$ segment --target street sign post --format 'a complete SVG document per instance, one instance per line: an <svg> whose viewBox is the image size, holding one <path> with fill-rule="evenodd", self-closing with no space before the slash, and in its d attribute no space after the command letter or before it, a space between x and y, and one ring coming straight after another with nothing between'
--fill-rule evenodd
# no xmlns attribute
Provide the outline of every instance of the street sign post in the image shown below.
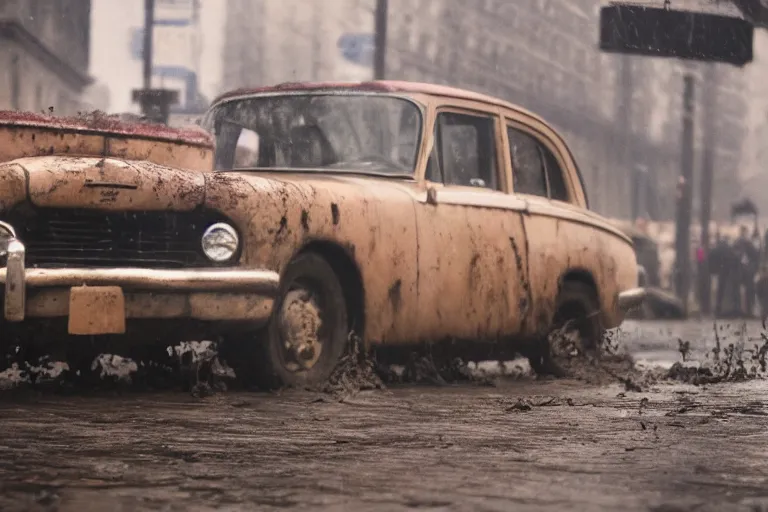
<svg viewBox="0 0 768 512"><path fill-rule="evenodd" d="M612 3L600 9L600 49L605 52L685 59L708 62L720 62L743 66L753 60L753 24L745 19L702 12L675 10L665 7L654 8L643 5Z"/></svg>

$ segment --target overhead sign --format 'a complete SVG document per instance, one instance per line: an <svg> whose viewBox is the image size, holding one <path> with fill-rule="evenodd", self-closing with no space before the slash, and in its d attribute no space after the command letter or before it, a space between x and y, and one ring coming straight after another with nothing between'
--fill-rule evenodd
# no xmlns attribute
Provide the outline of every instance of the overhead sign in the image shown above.
<svg viewBox="0 0 768 512"><path fill-rule="evenodd" d="M635 5L613 3L600 9L600 48L604 52L675 58L709 62L720 62L743 66L753 60L753 24L744 19L707 13L657 8Z"/></svg>
<svg viewBox="0 0 768 512"><path fill-rule="evenodd" d="M343 57L348 61L361 66L369 67L373 65L375 49L375 42L373 34L363 33L349 33L341 35L339 39L337 45Z"/></svg>

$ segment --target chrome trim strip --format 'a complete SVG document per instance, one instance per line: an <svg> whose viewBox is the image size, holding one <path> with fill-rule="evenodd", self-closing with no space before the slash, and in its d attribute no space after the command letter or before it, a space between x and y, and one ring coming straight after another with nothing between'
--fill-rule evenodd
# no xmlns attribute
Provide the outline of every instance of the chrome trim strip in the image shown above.
<svg viewBox="0 0 768 512"><path fill-rule="evenodd" d="M14 238L7 242L7 257L6 268L0 270L4 275L4 316L6 320L13 322L20 322L24 320L25 316L26 298L25 275L25 248L23 244Z"/></svg>
<svg viewBox="0 0 768 512"><path fill-rule="evenodd" d="M225 291L234 292L239 291L260 294L271 297L276 297L280 279L278 273L266 270L225 269L185 270L166 270L135 268L110 268L104 269L82 268L65 268L63 269L27 269L25 279L26 285L33 288L46 287L101 286L120 286L127 289L152 291L161 290L182 292L205 291ZM9 283L13 277L8 270L0 268L0 283Z"/></svg>
<svg viewBox="0 0 768 512"><path fill-rule="evenodd" d="M459 189L441 186L432 186L436 196L436 206L445 205L468 206L524 212L527 208L527 204L525 200L513 194L508 194L504 192L481 189L475 189L468 187L463 187ZM416 201L420 203L429 203L428 192L411 192Z"/></svg>
<svg viewBox="0 0 768 512"><path fill-rule="evenodd" d="M541 215L578 223L599 229L612 234L631 244L631 240L624 232L613 226L603 217L591 211L583 209L577 206L564 203L562 205L536 200L528 200L528 213L532 215Z"/></svg>

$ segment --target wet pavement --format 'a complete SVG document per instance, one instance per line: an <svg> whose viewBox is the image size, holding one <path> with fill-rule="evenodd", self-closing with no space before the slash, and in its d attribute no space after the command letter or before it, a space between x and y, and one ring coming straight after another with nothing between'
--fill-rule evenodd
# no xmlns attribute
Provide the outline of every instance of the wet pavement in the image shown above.
<svg viewBox="0 0 768 512"><path fill-rule="evenodd" d="M526 375L497 379L494 386L472 383L450 386L403 385L342 396L295 391L278 394L225 392L201 400L180 392L66 396L44 393L0 396L0 510L342 510L355 511L378 510L768 510L768 382L759 378L742 382L696 386L664 379L648 379L637 392L623 381L539 380ZM706 362L716 336L710 322L627 323L618 340L643 367L668 367L681 360L679 340L691 342L685 358ZM745 335L734 334L740 325L722 325L717 336L727 343L755 345L760 337L759 325L751 323Z"/></svg>

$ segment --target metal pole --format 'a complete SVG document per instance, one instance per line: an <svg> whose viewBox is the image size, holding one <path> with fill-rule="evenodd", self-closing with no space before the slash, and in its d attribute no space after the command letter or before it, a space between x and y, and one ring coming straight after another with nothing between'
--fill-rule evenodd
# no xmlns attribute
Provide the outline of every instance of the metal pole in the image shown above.
<svg viewBox="0 0 768 512"><path fill-rule="evenodd" d="M608 190L615 208L614 213L617 217L629 217L633 215L631 204L633 191L632 132L632 116L633 74L631 57L627 55L621 55L620 60L618 78L619 93L616 97L616 108L617 128L616 133L618 145L620 175L607 174L611 181Z"/></svg>
<svg viewBox="0 0 768 512"><path fill-rule="evenodd" d="M687 72L684 77L683 106L683 119L681 163L681 172L678 184L678 190L676 220L676 253L675 266L676 290L679 297L682 300L686 313L688 309L688 297L690 290L691 271L690 258L690 228L692 212L692 192L691 187L693 175L694 143L694 76Z"/></svg>
<svg viewBox="0 0 768 512"><path fill-rule="evenodd" d="M322 29L321 25L322 15L321 10L323 6L321 3L317 1L313 3L313 12L312 61L312 78L315 82L320 80L321 54L321 50L322 46L320 36Z"/></svg>
<svg viewBox="0 0 768 512"><path fill-rule="evenodd" d="M374 67L374 79L381 80L385 79L386 69L387 24L388 12L388 0L377 0L375 12L375 44Z"/></svg>
<svg viewBox="0 0 768 512"><path fill-rule="evenodd" d="M151 89L152 64L153 46L154 9L154 0L145 0L145 19L144 28L143 51L143 88L147 90Z"/></svg>
<svg viewBox="0 0 768 512"><path fill-rule="evenodd" d="M702 313L708 315L711 311L711 269L709 265L709 252L710 248L709 225L711 219L713 175L714 171L714 157L713 152L716 141L715 127L715 112L717 100L717 74L714 64L706 64L704 87L705 91L703 121L703 141L702 172L700 198L701 245L704 251L704 260L699 271L699 300Z"/></svg>

